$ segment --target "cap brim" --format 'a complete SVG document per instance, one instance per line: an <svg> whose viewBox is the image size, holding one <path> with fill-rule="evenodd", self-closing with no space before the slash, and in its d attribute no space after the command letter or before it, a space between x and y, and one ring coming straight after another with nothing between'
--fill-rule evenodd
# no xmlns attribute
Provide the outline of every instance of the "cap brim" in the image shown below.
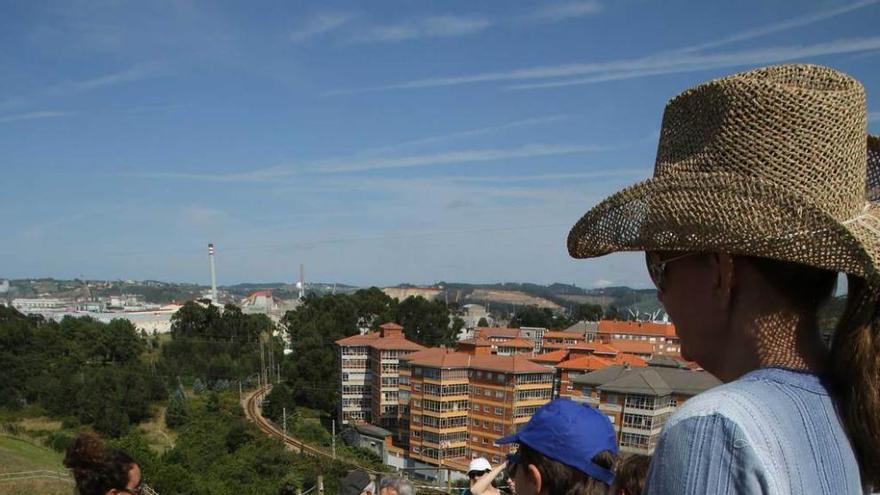
<svg viewBox="0 0 880 495"><path fill-rule="evenodd" d="M519 439L519 434L513 434L500 438L494 442L495 444L500 445L512 443L517 442Z"/></svg>

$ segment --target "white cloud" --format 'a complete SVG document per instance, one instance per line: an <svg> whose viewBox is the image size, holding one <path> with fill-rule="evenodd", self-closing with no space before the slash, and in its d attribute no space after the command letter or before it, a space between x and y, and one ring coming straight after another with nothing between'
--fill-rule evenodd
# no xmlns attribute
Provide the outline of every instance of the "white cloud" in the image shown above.
<svg viewBox="0 0 880 495"><path fill-rule="evenodd" d="M224 211L214 208L197 205L189 205L181 208L179 218L183 226L188 227L207 227L219 225L225 221L228 216Z"/></svg>
<svg viewBox="0 0 880 495"><path fill-rule="evenodd" d="M556 22L596 14L601 11L601 6L598 2L589 0L585 1L576 1L547 5L535 11L529 16L529 20L539 22Z"/></svg>
<svg viewBox="0 0 880 495"><path fill-rule="evenodd" d="M417 139L406 141L391 145L365 149L361 153L372 153L393 151L403 148L410 148L436 144L453 140L491 134L510 129L533 126L544 125L561 121L567 118L565 115L552 115L549 116L521 119L491 126L460 131L447 134Z"/></svg>
<svg viewBox="0 0 880 495"><path fill-rule="evenodd" d="M327 162L315 164L307 170L312 172L323 173L335 173L387 169L422 167L436 165L483 162L502 160L585 153L606 150L598 146L555 144L529 144L517 148L464 150L425 155L416 155L401 157L366 159L354 159L342 161Z"/></svg>
<svg viewBox="0 0 880 495"><path fill-rule="evenodd" d="M835 8L785 20L775 23L744 31L724 38L688 47L681 50L683 52L699 51L732 43L753 39L791 29L805 26L872 5L877 4L880 0L863 0Z"/></svg>
<svg viewBox="0 0 880 495"><path fill-rule="evenodd" d="M0 123L7 122L53 118L55 118L72 115L76 112L58 111L35 111L25 113L5 115L0 116Z"/></svg>
<svg viewBox="0 0 880 495"><path fill-rule="evenodd" d="M592 284L593 287L598 288L602 288L611 286L614 282L610 280L604 278L600 278L600 279L595 280Z"/></svg>
<svg viewBox="0 0 880 495"><path fill-rule="evenodd" d="M90 91L101 88L160 76L164 73L164 69L161 63L141 63L120 71L78 81L68 81L57 85L49 90L49 94L70 94Z"/></svg>
<svg viewBox="0 0 880 495"><path fill-rule="evenodd" d="M334 30L349 22L355 16L345 13L322 13L311 18L302 25L290 32L289 37L292 41L299 43L305 42L313 38Z"/></svg>
<svg viewBox="0 0 880 495"><path fill-rule="evenodd" d="M376 91L452 86L487 82L520 81L561 78L562 80L514 85L508 89L530 89L566 86L673 73L691 72L721 68L781 62L828 55L860 52L880 49L880 36L873 37L844 39L804 46L778 46L714 54L704 54L681 52L664 52L639 58L589 63L576 63L533 67L460 76L429 78L376 87L329 92L328 95L349 94Z"/></svg>
<svg viewBox="0 0 880 495"><path fill-rule="evenodd" d="M586 77L545 82L514 85L507 88L516 90L550 88L579 85L665 74L691 72L734 67L786 62L801 59L880 49L880 36L867 38L845 39L805 46L781 46L717 54L686 54L635 60L628 64L618 64L624 68L616 69L612 68L602 71L585 69L584 74L595 73Z"/></svg>
<svg viewBox="0 0 880 495"><path fill-rule="evenodd" d="M414 19L404 23L375 26L369 28L355 37L355 41L370 42L394 42L414 39L444 37L453 37L478 33L488 28L493 24L489 20L479 17L469 17L449 15L433 16L418 19Z"/></svg>
<svg viewBox="0 0 880 495"><path fill-rule="evenodd" d="M423 154L398 157L387 157L365 158L361 156L333 158L305 163L298 165L269 167L248 172L228 174L199 174L168 172L132 172L121 174L130 177L152 179L173 179L218 182L276 182L280 179L305 174L334 174L375 170L395 169L482 162L587 153L612 150L617 148L589 145L553 144L528 144L516 148L482 149L462 150L431 154Z"/></svg>
<svg viewBox="0 0 880 495"><path fill-rule="evenodd" d="M868 122L871 122L880 121L880 112L869 112L867 116Z"/></svg>

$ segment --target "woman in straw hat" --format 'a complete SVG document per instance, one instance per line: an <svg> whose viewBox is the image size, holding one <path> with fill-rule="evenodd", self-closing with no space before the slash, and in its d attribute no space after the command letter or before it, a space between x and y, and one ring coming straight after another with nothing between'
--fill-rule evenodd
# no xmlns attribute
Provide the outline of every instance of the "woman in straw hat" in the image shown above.
<svg viewBox="0 0 880 495"><path fill-rule="evenodd" d="M857 493L880 484L880 227L880 142L866 135L865 91L857 81L832 69L808 65L789 65L761 68L712 81L690 89L670 101L666 107L653 177L611 196L584 215L569 233L568 250L574 258L590 258L618 251L643 251L660 299L676 325L684 354L726 383L686 402L666 423L654 455L646 488L648 494L767 493ZM838 271L848 275L847 305L828 350L819 337L817 311L834 293Z"/></svg>

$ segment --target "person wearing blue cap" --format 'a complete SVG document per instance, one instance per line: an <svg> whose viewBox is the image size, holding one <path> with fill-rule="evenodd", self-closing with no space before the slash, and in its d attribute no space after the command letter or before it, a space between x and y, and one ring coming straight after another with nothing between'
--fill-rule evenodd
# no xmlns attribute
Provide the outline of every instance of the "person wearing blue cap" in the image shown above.
<svg viewBox="0 0 880 495"><path fill-rule="evenodd" d="M536 411L532 418L519 432L496 440L498 445L517 443L517 452L507 455L507 464L510 477L515 483L517 495L561 494L582 495L606 495L615 478L613 468L617 455L617 445L614 429L606 416L588 405L576 403L568 399L557 399L546 404Z"/></svg>

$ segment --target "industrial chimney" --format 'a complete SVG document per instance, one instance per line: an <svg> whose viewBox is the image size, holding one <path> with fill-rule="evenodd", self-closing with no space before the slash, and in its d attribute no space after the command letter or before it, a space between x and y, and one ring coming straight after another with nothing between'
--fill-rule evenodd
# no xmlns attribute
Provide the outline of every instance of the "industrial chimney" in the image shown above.
<svg viewBox="0 0 880 495"><path fill-rule="evenodd" d="M216 281L215 262L214 258L215 252L213 243L208 243L208 251L210 264L211 280L211 298L213 303L217 303L218 298L217 293Z"/></svg>
<svg viewBox="0 0 880 495"><path fill-rule="evenodd" d="M300 263L300 279L298 284L299 292L299 299L304 301L305 296L305 292L304 269L304 265Z"/></svg>

